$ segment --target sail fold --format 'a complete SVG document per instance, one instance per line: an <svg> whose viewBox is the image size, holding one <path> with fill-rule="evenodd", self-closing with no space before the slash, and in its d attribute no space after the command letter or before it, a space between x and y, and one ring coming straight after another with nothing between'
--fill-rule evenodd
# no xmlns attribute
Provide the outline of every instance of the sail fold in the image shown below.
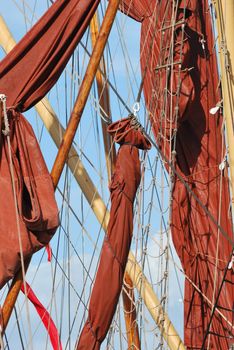
<svg viewBox="0 0 234 350"><path fill-rule="evenodd" d="M111 201L110 219L106 236L102 248L100 261L91 296L89 308L88 317L81 334L77 348L77 350L98 350L108 331L110 326L118 303L119 297L122 287L125 268L131 243L133 224L133 205L137 189L139 185L141 177L139 154L138 148L146 150L151 148L149 141L144 137L139 128L135 126L131 117L115 122L108 127L108 131L113 137L114 141L121 145L117 155L116 166L110 185Z"/></svg>
<svg viewBox="0 0 234 350"><path fill-rule="evenodd" d="M207 209L232 240L233 234L229 210L230 204L227 169L220 170L219 166L226 154L222 131L223 120L220 110L213 116L209 113L210 109L220 103L219 82L210 11L208 1L188 0L174 1L170 0L154 1L123 0L121 7L123 12L141 22L141 66L144 79L144 94L156 142L167 159L175 159L175 168ZM229 271L218 300L218 291L223 281L225 269L230 259L232 248L230 244L179 179L175 175L172 197L171 229L173 241L185 273L189 277L185 281L184 310L184 336L187 349L200 349L206 334L212 311L212 303L217 302L218 311L223 313L224 319L216 310L211 324L210 333L204 348L216 349L229 349L233 336L232 322L233 318L233 277ZM167 164L167 169L170 174L170 169Z"/></svg>
<svg viewBox="0 0 234 350"><path fill-rule="evenodd" d="M47 92L51 89L58 79L68 61L82 37L100 1L101 0L57 0L42 17L3 60L0 62L0 92L7 95L8 107L13 107L21 112L25 111L34 105L45 96Z"/></svg>
<svg viewBox="0 0 234 350"><path fill-rule="evenodd" d="M44 97L57 81L65 66L83 35L99 3L99 0L57 0L13 49L0 63L0 93L7 97L7 114L10 125L10 153L9 151L6 136L2 135L0 147L0 211L1 215L0 226L0 289L11 278L15 275L20 266L20 257L22 253L24 259L29 258L35 251L48 244L59 224L58 209L55 201L52 181L38 145L36 138L30 125L20 113L26 111ZM10 154L13 161L12 168L10 162Z"/></svg>

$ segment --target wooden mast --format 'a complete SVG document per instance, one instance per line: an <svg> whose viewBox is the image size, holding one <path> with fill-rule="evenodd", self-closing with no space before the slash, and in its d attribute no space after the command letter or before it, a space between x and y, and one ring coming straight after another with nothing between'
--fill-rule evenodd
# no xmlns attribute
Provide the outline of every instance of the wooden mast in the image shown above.
<svg viewBox="0 0 234 350"><path fill-rule="evenodd" d="M81 85L75 105L73 110L66 130L64 134L63 139L61 144L53 167L51 173L52 179L56 187L59 180L64 166L67 160L67 157L70 149L77 129L88 97L91 89L92 84L96 75L103 52L115 17L119 6L120 0L110 0L100 30L100 32L91 57L83 80Z"/></svg>
<svg viewBox="0 0 234 350"><path fill-rule="evenodd" d="M127 337L128 341L128 349L140 349L140 342L139 335L138 326L136 318L136 314L134 292L134 287L130 277L127 272L125 272L124 279L124 288L122 292L123 299L124 315L125 320ZM100 62L100 69L105 74L101 74L100 70L97 71L96 78L97 87L100 107L100 113L102 113L104 117L111 119L111 115L110 100L109 91L107 83L106 72L106 66L104 56L103 56ZM115 146L112 137L108 134L107 129L107 124L101 119L102 128L105 151L106 163L108 173L108 177L109 183L111 180L111 176L113 173L115 167L116 155ZM99 23L98 12L96 12L90 23L90 27L92 46L94 47L96 43L98 37L100 24Z"/></svg>
<svg viewBox="0 0 234 350"><path fill-rule="evenodd" d="M234 70L234 42L233 38L234 28L234 0L213 0L214 5L216 13L216 20L218 32L219 53L221 69L221 79L223 99L223 103L224 115L226 123L228 147L229 161L231 179L232 197L232 208L234 211L234 118Z"/></svg>
<svg viewBox="0 0 234 350"><path fill-rule="evenodd" d="M106 74L106 66L104 56L101 57L99 68L100 66L100 70L97 70L96 77L97 88L99 101L100 111L104 118L111 120L110 96L109 91ZM114 170L114 168L116 157L115 145L114 144L112 138L107 131L107 125L102 118L101 121L103 137L105 152L106 163L109 183L111 180L111 176ZM100 24L99 23L98 12L96 12L90 23L90 30L92 46L94 48L95 45L98 38ZM103 76L101 73L102 70Z"/></svg>
<svg viewBox="0 0 234 350"><path fill-rule="evenodd" d="M68 158L68 164L81 188L84 193L86 198L98 220L101 224L104 230L106 231L109 219L109 213L103 201L94 186L76 152L72 146ZM126 269L149 311L154 321L159 325L161 321L157 310L163 310L158 299L146 277L143 273L133 254L130 252ZM60 133L63 129L51 107L48 100L45 97L41 102L37 104L36 108L47 128L57 146L61 144ZM164 325L164 336L167 337L168 345L171 350L185 350L183 343L168 317L164 312L162 314L165 320ZM0 17L0 43L6 52L9 52L15 44L15 42L1 16ZM11 298L15 297L15 302L20 289L20 287L16 290L16 285L12 284L10 293L10 297L5 300L6 305ZM14 305L10 304L7 309L2 310L4 315L8 310L8 321L12 312ZM171 326L172 332L169 327L165 327L166 324ZM20 278L20 272L18 275L18 281ZM22 278L19 285L22 286ZM17 275L15 279L17 280Z"/></svg>

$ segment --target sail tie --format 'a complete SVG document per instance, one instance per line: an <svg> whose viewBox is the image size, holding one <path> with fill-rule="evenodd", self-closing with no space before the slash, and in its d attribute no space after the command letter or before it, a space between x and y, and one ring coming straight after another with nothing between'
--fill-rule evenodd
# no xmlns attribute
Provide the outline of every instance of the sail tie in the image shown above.
<svg viewBox="0 0 234 350"><path fill-rule="evenodd" d="M0 94L0 101L2 102L3 110L4 124L5 128L6 129L2 130L3 135L7 136L10 135L10 129L9 122L7 114L6 101L6 95L2 94Z"/></svg>

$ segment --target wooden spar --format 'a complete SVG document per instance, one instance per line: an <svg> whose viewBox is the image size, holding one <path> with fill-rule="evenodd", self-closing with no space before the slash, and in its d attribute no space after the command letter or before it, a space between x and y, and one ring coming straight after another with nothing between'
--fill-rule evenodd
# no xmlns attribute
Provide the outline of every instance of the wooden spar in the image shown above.
<svg viewBox="0 0 234 350"><path fill-rule="evenodd" d="M2 334L4 333L9 321L12 312L15 304L23 282L23 278L22 269L20 269L18 273L15 276L11 284L11 286L9 290L3 305L2 310ZM30 262L30 259L26 261L25 260L24 264L25 274L27 270Z"/></svg>
<svg viewBox="0 0 234 350"><path fill-rule="evenodd" d="M111 119L110 98L107 80L106 77L106 66L104 56L102 56L99 66L104 75L101 74L100 70L97 70L96 79L98 94L100 108L100 112L104 118L112 120ZM107 133L107 125L102 118L101 121L103 137L105 152L105 156L108 175L109 182L110 182L112 173L113 173L116 156L115 146L111 136ZM93 49L98 37L100 24L99 26L98 12L96 12L93 17L90 23L90 31L91 37L92 45Z"/></svg>
<svg viewBox="0 0 234 350"><path fill-rule="evenodd" d="M0 34L0 43L2 47L7 54L11 51L16 44L16 43L9 30L5 22L2 17L1 15L0 17L0 29L1 27Z"/></svg>
<svg viewBox="0 0 234 350"><path fill-rule="evenodd" d="M77 129L89 94L91 87L98 69L99 64L104 51L105 46L117 12L119 6L120 0L110 0L108 4L107 10L100 29L100 32L91 57L83 80L81 85L75 105L73 110L65 133L56 158L51 174L54 184L57 185L61 175L64 166L67 160L67 157L70 149Z"/></svg>
<svg viewBox="0 0 234 350"><path fill-rule="evenodd" d="M219 53L221 69L221 79L223 98L224 115L226 123L227 135L228 146L229 162L231 179L232 197L232 209L234 214L234 119L233 121L234 113L234 66L234 43L233 39L234 27L234 0L212 0L216 11L216 20L218 32Z"/></svg>
<svg viewBox="0 0 234 350"><path fill-rule="evenodd" d="M136 262L136 259L130 251L126 268L130 277L138 291L149 311L152 317L155 321L159 328L164 338L168 345L171 350L185 350L185 347L182 341L176 331L168 316L164 310L159 300L155 294L150 284L147 280L139 266Z"/></svg>
<svg viewBox="0 0 234 350"><path fill-rule="evenodd" d="M68 165L70 168L72 173L75 177L93 211L102 227L106 232L109 219L109 213L104 203L87 173L74 148L72 146L68 158ZM131 277L134 283L149 311L154 321L158 324L159 320L155 312L159 307L159 301L152 288L143 273L133 254L129 253L129 261L126 267L126 271ZM58 148L61 141L61 135L64 131L47 99L45 97L36 107L39 114L47 129L51 135ZM7 53L7 49L11 50L15 43L4 21L0 15L0 44ZM186 350L178 334L176 333L172 336L168 337L169 347L171 350L175 349L173 345L176 341L179 345L176 350ZM16 287L14 284L11 288L12 295L5 301L6 306L9 299L14 297L17 298L20 288L16 291ZM14 306L15 305L10 304L7 309L3 307L2 312L6 315L9 310L8 317L8 321ZM165 318L166 324L172 325L166 314L163 314ZM144 282L143 289L140 284L141 283L136 284L139 280L139 276ZM20 285L22 285L22 279Z"/></svg>
<svg viewBox="0 0 234 350"><path fill-rule="evenodd" d="M125 271L124 282L125 288L122 293L123 299L124 314L128 341L128 349L140 349L140 344L138 326L136 318L135 302L134 297L134 287L129 275ZM106 76L106 66L104 56L100 60L100 65L101 71L105 74L101 74L99 69L96 74L96 79L100 109L100 114L101 112L106 119L106 115L111 119L110 99ZM105 152L106 163L108 174L109 183L111 180L111 176L114 170L116 159L116 155L115 146L112 137L108 134L107 129L107 124L101 119L102 128ZM90 27L92 46L94 47L98 37L100 24L99 23L98 12L96 12L90 23Z"/></svg>
<svg viewBox="0 0 234 350"><path fill-rule="evenodd" d="M126 272L125 271L124 280L124 287L122 291L123 302L124 310L124 314L128 344L128 349L133 349L140 350L141 348L137 319L137 314L136 310L134 292L134 288L133 283L128 273Z"/></svg>

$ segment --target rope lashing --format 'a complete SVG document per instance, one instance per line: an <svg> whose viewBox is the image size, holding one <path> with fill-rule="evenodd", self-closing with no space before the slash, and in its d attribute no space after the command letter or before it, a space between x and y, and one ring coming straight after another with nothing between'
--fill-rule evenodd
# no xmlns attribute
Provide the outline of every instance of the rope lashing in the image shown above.
<svg viewBox="0 0 234 350"><path fill-rule="evenodd" d="M9 122L7 114L6 99L6 95L2 94L0 94L0 103L1 101L3 106L3 110L4 124L5 128L6 129L2 130L3 135L7 136L10 135L10 129Z"/></svg>
<svg viewBox="0 0 234 350"><path fill-rule="evenodd" d="M131 118L130 124L136 129L140 129L143 133L144 129L139 120L138 119L136 114L129 114L129 118Z"/></svg>

